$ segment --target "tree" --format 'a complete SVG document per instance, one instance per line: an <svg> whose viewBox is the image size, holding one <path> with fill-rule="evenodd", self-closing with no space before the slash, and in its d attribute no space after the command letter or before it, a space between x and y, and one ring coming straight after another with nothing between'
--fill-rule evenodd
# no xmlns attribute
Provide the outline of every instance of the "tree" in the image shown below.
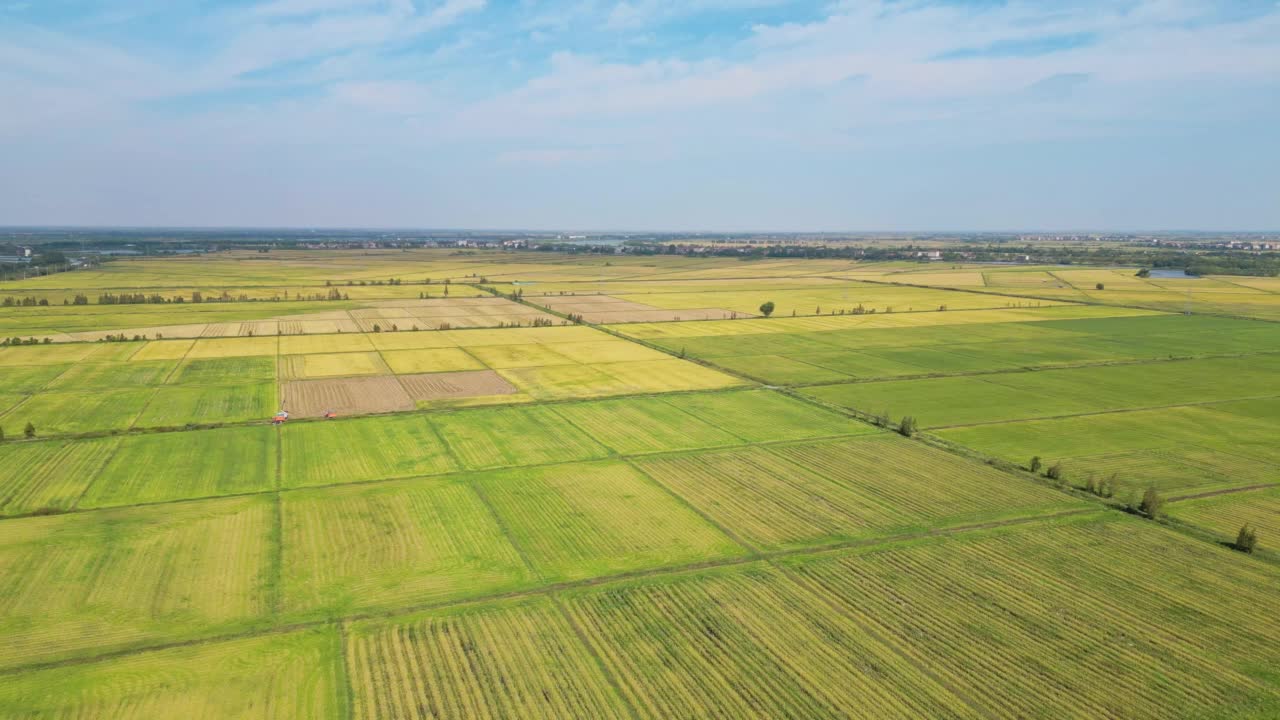
<svg viewBox="0 0 1280 720"><path fill-rule="evenodd" d="M1105 289L1105 287L1104 283L1098 282L1100 283L1096 283L1095 288L1100 291Z"/></svg>
<svg viewBox="0 0 1280 720"><path fill-rule="evenodd" d="M1040 456L1033 456L1030 461L1028 467L1031 473L1037 473L1041 470L1042 466L1042 461Z"/></svg>
<svg viewBox="0 0 1280 720"><path fill-rule="evenodd" d="M760 312L766 317L770 317L775 309L775 304L771 301L767 301L759 307Z"/></svg>
<svg viewBox="0 0 1280 720"><path fill-rule="evenodd" d="M1253 553L1257 545L1257 538L1256 531L1247 523L1240 528L1233 548L1248 554Z"/></svg>
<svg viewBox="0 0 1280 720"><path fill-rule="evenodd" d="M1046 477L1055 481L1062 481L1064 477L1065 472L1061 461L1057 461L1054 465L1050 466L1046 472Z"/></svg>
<svg viewBox="0 0 1280 720"><path fill-rule="evenodd" d="M1150 276L1150 270L1146 268L1143 268L1137 271L1136 276L1140 278L1146 278Z"/></svg>
<svg viewBox="0 0 1280 720"><path fill-rule="evenodd" d="M24 436L29 439L35 437L36 433L36 429L32 422L28 422L24 429Z"/></svg>
<svg viewBox="0 0 1280 720"><path fill-rule="evenodd" d="M912 416L904 416L899 424L898 432L905 437L910 437L914 435L917 430L917 420Z"/></svg>
<svg viewBox="0 0 1280 720"><path fill-rule="evenodd" d="M1161 513L1163 505L1165 501L1160 496L1154 486L1150 486L1145 492L1138 509L1144 514L1153 519L1158 517Z"/></svg>

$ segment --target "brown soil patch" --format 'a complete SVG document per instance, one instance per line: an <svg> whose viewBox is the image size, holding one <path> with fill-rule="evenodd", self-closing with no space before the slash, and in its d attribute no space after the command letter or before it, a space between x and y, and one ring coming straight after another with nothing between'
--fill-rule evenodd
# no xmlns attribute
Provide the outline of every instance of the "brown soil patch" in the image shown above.
<svg viewBox="0 0 1280 720"><path fill-rule="evenodd" d="M378 377L293 381L284 383L283 407L295 417L312 417L321 416L329 409L341 415L413 410L416 405L395 377L387 376Z"/></svg>
<svg viewBox="0 0 1280 720"><path fill-rule="evenodd" d="M492 370L404 375L399 378L414 400L437 400L513 394L518 392L517 388L500 375Z"/></svg>

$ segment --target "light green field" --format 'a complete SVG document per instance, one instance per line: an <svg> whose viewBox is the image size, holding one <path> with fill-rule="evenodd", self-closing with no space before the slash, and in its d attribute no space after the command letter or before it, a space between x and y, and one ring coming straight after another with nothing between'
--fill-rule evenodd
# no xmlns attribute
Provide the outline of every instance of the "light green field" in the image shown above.
<svg viewBox="0 0 1280 720"><path fill-rule="evenodd" d="M613 451L625 455L742 444L741 439L672 405L664 399L656 397L644 397L557 405L553 410L571 427L579 428ZM751 397L739 392L734 396L745 400Z"/></svg>
<svg viewBox="0 0 1280 720"><path fill-rule="evenodd" d="M664 566L688 564L743 554L745 550L630 466L618 461L487 474L473 478L479 492L489 501L501 523L541 577L548 580L570 580Z"/></svg>
<svg viewBox="0 0 1280 720"><path fill-rule="evenodd" d="M440 415L432 421L441 438L462 467L471 470L565 462L598 458L606 455L608 451L585 435L565 425L564 420L550 407L511 407L488 410L478 410Z"/></svg>
<svg viewBox="0 0 1280 720"><path fill-rule="evenodd" d="M231 386L201 387L165 387L158 389L134 424L138 428L163 427L174 427L190 424L206 424L229 423L269 419L278 408L277 392L275 382L257 383L248 382Z"/></svg>
<svg viewBox="0 0 1280 720"><path fill-rule="evenodd" d="M1274 554L1280 546L1280 487L1271 487L1213 497L1187 500L1169 504L1168 513L1173 518L1205 528L1215 534L1225 543L1234 543L1241 528L1247 525L1256 533L1258 545L1255 552Z"/></svg>
<svg viewBox="0 0 1280 720"><path fill-rule="evenodd" d="M393 483L283 493L281 499L284 576L281 585L286 612L313 616L336 617L360 609L407 606L487 594L529 585L533 577L478 495L464 483L448 479L418 479Z"/></svg>
<svg viewBox="0 0 1280 720"><path fill-rule="evenodd" d="M268 357L234 357L230 358L196 359L184 362L168 382L175 385L240 385L248 383L270 382L275 380L275 363Z"/></svg>
<svg viewBox="0 0 1280 720"><path fill-rule="evenodd" d="M0 669L95 654L241 628L268 611L269 538L272 513L269 498L251 497L0 521L0 564L7 581L0 595L0 629L7 641L0 649Z"/></svg>
<svg viewBox="0 0 1280 720"><path fill-rule="evenodd" d="M110 460L85 493L78 506L84 508L141 504L180 499L260 492L274 488L276 480L277 433L271 427L244 427L221 429L191 434L169 433L132 436L122 439Z"/></svg>
<svg viewBox="0 0 1280 720"><path fill-rule="evenodd" d="M336 633L329 629L317 629L139 653L92 663L71 665L13 675L0 684L0 717L151 718L180 717L198 720L241 718L315 720L344 717L341 647Z"/></svg>
<svg viewBox="0 0 1280 720"><path fill-rule="evenodd" d="M636 466L746 541L765 550L835 543L860 537L908 532L926 527L943 527L1021 515L1033 515L1080 506L1064 495L976 464L958 463L946 453L888 434L846 440L740 449L635 460Z"/></svg>
<svg viewBox="0 0 1280 720"><path fill-rule="evenodd" d="M101 468L113 454L119 443L118 439L97 439L82 441L45 441L26 443L7 443L0 446L0 514L7 515L27 514L44 509L69 509L74 505Z"/></svg>
<svg viewBox="0 0 1280 720"><path fill-rule="evenodd" d="M437 474L459 469L431 423L423 416L409 415L400 417L386 417L346 420L339 422L296 424L281 429L282 453L282 484L284 488L357 482L371 480Z"/></svg>
<svg viewBox="0 0 1280 720"><path fill-rule="evenodd" d="M45 392L32 396L0 417L0 426L4 427L7 435L16 436L29 423L33 424L38 436L74 434L108 430L123 430L130 427L157 391L148 389Z"/></svg>

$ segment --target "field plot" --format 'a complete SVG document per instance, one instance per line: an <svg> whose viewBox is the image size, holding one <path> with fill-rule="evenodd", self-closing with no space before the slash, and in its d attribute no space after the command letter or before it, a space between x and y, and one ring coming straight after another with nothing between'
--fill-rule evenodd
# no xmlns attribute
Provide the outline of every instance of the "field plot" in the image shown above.
<svg viewBox="0 0 1280 720"><path fill-rule="evenodd" d="M170 500L267 491L275 486L276 471L277 435L272 427L243 427L188 433L167 433L130 436L123 439L105 467L90 486L77 507L84 508L139 504Z"/></svg>
<svg viewBox="0 0 1280 720"><path fill-rule="evenodd" d="M1080 506L1061 494L977 464L962 461L947 453L889 435L844 440L739 449L634 460L637 466L734 533L757 547L771 550L833 543L858 537L906 532L924 527L942 527L1020 515L1025 516Z"/></svg>
<svg viewBox="0 0 1280 720"><path fill-rule="evenodd" d="M370 480L438 474L458 469L433 426L424 416L406 415L346 420L335 422L315 422L286 426L281 430L282 450L282 480L284 488L357 482Z"/></svg>
<svg viewBox="0 0 1280 720"><path fill-rule="evenodd" d="M31 513L42 510L63 510L71 508L110 457L119 443L118 439L96 439L80 441L49 441L0 445L0 515L15 515Z"/></svg>
<svg viewBox="0 0 1280 720"><path fill-rule="evenodd" d="M1270 717L1280 700L1272 667L1280 660L1280 633L1270 619L1248 609L1273 605L1279 574L1275 568L1137 520L1113 515L1107 518L1079 517L1054 523L1018 526L991 533L787 561L792 568L850 614L966 694L989 717Z"/></svg>
<svg viewBox="0 0 1280 720"><path fill-rule="evenodd" d="M772 569L756 565L740 568L619 584L572 592L565 599L571 612L641 718L762 717L966 718L978 716L959 700L877 640Z"/></svg>
<svg viewBox="0 0 1280 720"><path fill-rule="evenodd" d="M701 420L736 436L748 443L804 439L872 433L877 431L869 425L851 420L778 393L765 390L750 390L733 392L688 394L675 395L665 399L673 406L688 413Z"/></svg>
<svg viewBox="0 0 1280 720"><path fill-rule="evenodd" d="M283 384L282 408L298 417L319 417L330 410L341 415L394 412L415 409L415 404L398 378L387 376L374 377L319 380L290 381Z"/></svg>
<svg viewBox="0 0 1280 720"><path fill-rule="evenodd" d="M1258 551L1276 552L1280 547L1280 486L1210 497L1176 502L1168 506L1168 512L1171 517L1203 527L1218 535L1222 542L1235 542L1238 531L1247 524L1255 531L1258 539ZM1280 480L1280 474L1273 479Z"/></svg>
<svg viewBox="0 0 1280 720"><path fill-rule="evenodd" d="M188 718L192 720L251 719L321 720L342 718L344 707L341 651L336 632L328 629L256 637L140 653L87 664L77 664L8 676L0 686L0 718Z"/></svg>
<svg viewBox="0 0 1280 720"><path fill-rule="evenodd" d="M420 605L528 586L532 576L479 497L464 483L450 479L417 479L392 483L282 493L284 576L282 589L286 611L306 615L338 616L358 609Z"/></svg>
<svg viewBox="0 0 1280 720"><path fill-rule="evenodd" d="M537 599L355 624L351 631L348 665L353 687L355 718L531 718L574 717L607 719L628 717L627 710L569 624L548 599Z"/></svg>
<svg viewBox="0 0 1280 720"><path fill-rule="evenodd" d="M544 579L570 580L656 567L684 564L742 554L746 551L627 464L611 461L486 474L471 479L489 500L501 522Z"/></svg>
<svg viewBox="0 0 1280 720"><path fill-rule="evenodd" d="M274 382L276 369L274 363L269 357L234 357L230 358L196 359L184 362L169 380L169 384L190 386L195 385L240 385L246 383Z"/></svg>
<svg viewBox="0 0 1280 720"><path fill-rule="evenodd" d="M615 452L626 455L742 444L741 439L657 397L642 397L556 405L554 411L572 426L579 428ZM752 397L739 392L735 397L745 399Z"/></svg>
<svg viewBox="0 0 1280 720"><path fill-rule="evenodd" d="M409 396L421 406L434 406L464 404L483 404L493 402L516 402L530 399L498 373L491 370L478 371L403 375L398 378Z"/></svg>
<svg viewBox="0 0 1280 720"><path fill-rule="evenodd" d="M433 416L432 423L452 454L465 469L475 470L514 466L567 462L603 457L607 450L571 426L549 407L517 407L477 410Z"/></svg>
<svg viewBox="0 0 1280 720"><path fill-rule="evenodd" d="M1277 480L1280 458L1273 440L1280 424L1262 422L1227 411L1234 403L1218 406L1182 407L981 425L937 431L943 438L1022 465L1034 455L1041 455L1046 465L1062 461L1067 481L1081 487L1091 475L1101 479L1114 474L1127 490L1140 493L1150 484L1167 491L1242 486Z"/></svg>
<svg viewBox="0 0 1280 720"><path fill-rule="evenodd" d="M268 419L278 408L275 382L247 382L237 385L205 386L168 386L158 389L134 424L136 428L175 427L190 424L194 425L228 423Z"/></svg>
<svg viewBox="0 0 1280 720"><path fill-rule="evenodd" d="M130 427L157 391L148 388L133 390L116 390L48 392L33 395L0 417L0 424L8 430L8 434L15 435L31 422L40 436L84 433L109 430L123 430Z"/></svg>
<svg viewBox="0 0 1280 720"><path fill-rule="evenodd" d="M753 317L753 313L709 306L697 307L686 305L676 308L669 308L647 304L648 295L626 299L607 295L594 295L582 297L536 297L532 301L559 313L581 315L587 322L595 324L718 319L732 319L740 317Z"/></svg>
<svg viewBox="0 0 1280 720"><path fill-rule="evenodd" d="M425 349L383 351L382 356L392 372L400 374L409 374L451 372L486 369L486 364L459 348Z"/></svg>
<svg viewBox="0 0 1280 720"><path fill-rule="evenodd" d="M8 641L0 649L0 668L44 662L80 655L103 653L141 643L167 642L243 626L267 612L268 538L272 516L269 498L249 497L0 521L0 564L7 581L0 595L0 631Z"/></svg>

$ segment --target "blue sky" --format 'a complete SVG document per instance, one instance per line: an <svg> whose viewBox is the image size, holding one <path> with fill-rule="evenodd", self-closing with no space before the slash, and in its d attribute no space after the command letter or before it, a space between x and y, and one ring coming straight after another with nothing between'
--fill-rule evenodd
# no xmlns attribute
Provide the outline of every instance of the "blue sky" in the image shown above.
<svg viewBox="0 0 1280 720"><path fill-rule="evenodd" d="M46 224L422 227L720 230L1280 229L1280 3L1275 0L970 1L886 0L683 0L0 0L0 225Z"/></svg>

